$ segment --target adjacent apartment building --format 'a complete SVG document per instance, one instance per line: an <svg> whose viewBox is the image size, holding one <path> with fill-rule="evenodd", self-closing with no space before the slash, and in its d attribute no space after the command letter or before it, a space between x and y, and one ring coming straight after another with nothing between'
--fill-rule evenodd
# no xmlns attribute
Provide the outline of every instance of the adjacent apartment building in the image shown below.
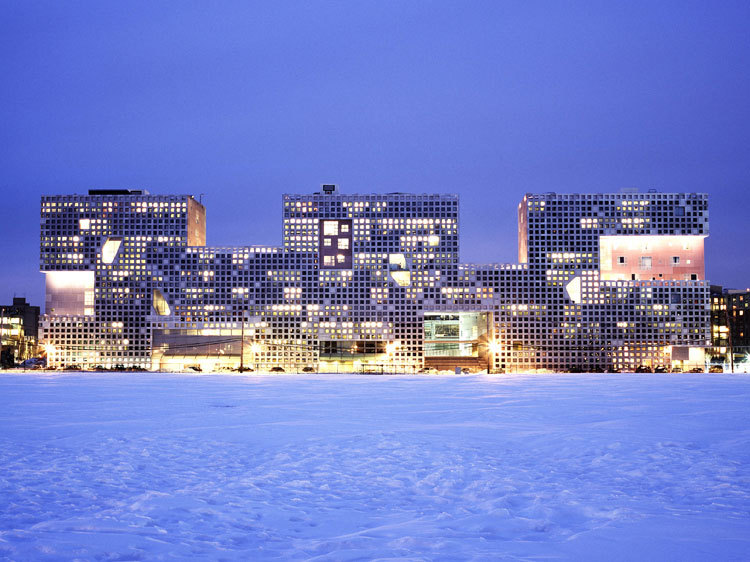
<svg viewBox="0 0 750 562"><path fill-rule="evenodd" d="M735 372L750 372L750 289L739 290L733 289L726 289L720 286L711 286L711 315L712 347L707 350L707 361L712 369Z"/></svg>
<svg viewBox="0 0 750 562"><path fill-rule="evenodd" d="M4 368L33 357L37 355L37 343L40 308L29 304L24 297L14 297L11 305L0 305L0 366Z"/></svg>
<svg viewBox="0 0 750 562"><path fill-rule="evenodd" d="M707 195L693 193L527 194L518 206L519 264L463 264L459 258L459 201L456 195L403 193L344 195L332 184L314 194L282 196L282 246L206 247L206 209L190 195L155 195L133 190L92 190L86 195L43 196L41 211L41 269L46 277L46 308L40 323L49 363L87 368L124 366L160 370L243 368L292 371L415 371L427 368L510 371L634 369L640 367L704 365L703 349L710 343L710 300L704 265L704 240L708 233Z"/></svg>

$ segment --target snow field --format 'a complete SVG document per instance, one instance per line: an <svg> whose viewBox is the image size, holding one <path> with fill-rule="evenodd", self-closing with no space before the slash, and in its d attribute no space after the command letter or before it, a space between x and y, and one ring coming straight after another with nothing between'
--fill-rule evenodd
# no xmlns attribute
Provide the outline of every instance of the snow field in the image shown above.
<svg viewBox="0 0 750 562"><path fill-rule="evenodd" d="M188 559L233 560L748 560L750 549L750 376L669 374L402 376L312 375L177 375L145 373L139 374L0 374L0 558L15 560L153 560Z"/></svg>

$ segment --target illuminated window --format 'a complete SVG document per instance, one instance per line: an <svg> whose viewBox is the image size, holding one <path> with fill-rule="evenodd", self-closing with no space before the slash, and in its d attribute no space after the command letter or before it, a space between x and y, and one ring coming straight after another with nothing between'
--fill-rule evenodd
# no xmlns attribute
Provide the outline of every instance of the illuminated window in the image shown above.
<svg viewBox="0 0 750 562"><path fill-rule="evenodd" d="M389 254L389 268L391 271L398 270L407 270L406 261L404 254Z"/></svg>
<svg viewBox="0 0 750 562"><path fill-rule="evenodd" d="M160 290L154 288L152 299L152 304L158 315L162 316L166 316L171 314L170 308L166 300Z"/></svg>
<svg viewBox="0 0 750 562"><path fill-rule="evenodd" d="M649 256L642 256L644 257L640 257L639 263L640 269L645 270L650 270L652 267L652 258Z"/></svg>
<svg viewBox="0 0 750 562"><path fill-rule="evenodd" d="M338 221L324 221L323 229L324 235L329 236L338 236Z"/></svg>
<svg viewBox="0 0 750 562"><path fill-rule="evenodd" d="M330 255L326 255L328 256L324 256L324 265L327 266L334 266L335 264L335 257Z"/></svg>
<svg viewBox="0 0 750 562"><path fill-rule="evenodd" d="M329 247L332 245L332 239L330 238L325 238L324 241L324 246Z"/></svg>
<svg viewBox="0 0 750 562"><path fill-rule="evenodd" d="M349 249L349 239L347 238L342 238L338 239L338 249L345 249L343 250Z"/></svg>
<svg viewBox="0 0 750 562"><path fill-rule="evenodd" d="M86 230L90 229L90 219L79 219L79 228L82 230Z"/></svg>
<svg viewBox="0 0 750 562"><path fill-rule="evenodd" d="M411 279L410 272L407 267L406 259L403 254L389 254L389 269L391 278L400 286L406 287L410 285Z"/></svg>
<svg viewBox="0 0 750 562"><path fill-rule="evenodd" d="M122 238L118 237L109 237L105 243L102 248L102 262L106 264L111 264L115 259L122 243Z"/></svg>
<svg viewBox="0 0 750 562"><path fill-rule="evenodd" d="M565 287L565 291L569 299L577 304L581 304L582 301L581 296L581 277L574 277L569 281Z"/></svg>

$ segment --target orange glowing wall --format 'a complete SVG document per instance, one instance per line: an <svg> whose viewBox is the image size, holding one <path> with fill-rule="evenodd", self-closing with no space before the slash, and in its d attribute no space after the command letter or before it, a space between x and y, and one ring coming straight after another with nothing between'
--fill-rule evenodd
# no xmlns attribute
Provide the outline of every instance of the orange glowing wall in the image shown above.
<svg viewBox="0 0 750 562"><path fill-rule="evenodd" d="M188 197L188 233L188 238L187 242L188 246L205 246L206 242L206 210L203 205L191 197Z"/></svg>
<svg viewBox="0 0 750 562"><path fill-rule="evenodd" d="M600 236L600 275L602 280L628 280L632 279L647 280L676 280L705 279L704 236L700 235L633 235L629 236Z"/></svg>
<svg viewBox="0 0 750 562"><path fill-rule="evenodd" d="M518 207L518 259L519 263L528 263L528 207L527 198L526 195Z"/></svg>

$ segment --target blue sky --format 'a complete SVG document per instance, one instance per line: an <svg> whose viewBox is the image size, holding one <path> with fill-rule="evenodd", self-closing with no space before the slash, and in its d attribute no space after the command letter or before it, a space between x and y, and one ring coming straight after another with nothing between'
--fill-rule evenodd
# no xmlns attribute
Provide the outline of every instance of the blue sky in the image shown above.
<svg viewBox="0 0 750 562"><path fill-rule="evenodd" d="M201 193L208 210L208 244L280 244L282 193L312 193L321 183L336 182L344 192L441 192L461 195L462 261L511 262L516 260L516 207L525 192L603 192L629 188L708 192L712 232L707 243L707 276L712 282L735 287L750 287L750 255L745 247L750 197L750 3L744 2L377 2L1 2L0 35L0 183L4 205L0 221L0 303L20 294L42 305L43 277L38 271L38 198L44 194L84 193L91 188L143 188L155 193Z"/></svg>

